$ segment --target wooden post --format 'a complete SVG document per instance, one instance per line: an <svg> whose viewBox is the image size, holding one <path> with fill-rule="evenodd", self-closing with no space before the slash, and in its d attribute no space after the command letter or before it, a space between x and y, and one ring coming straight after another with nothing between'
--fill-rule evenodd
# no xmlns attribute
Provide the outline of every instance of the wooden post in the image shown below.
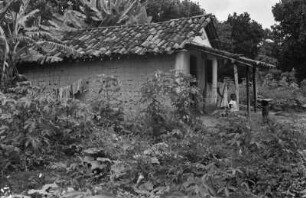
<svg viewBox="0 0 306 198"><path fill-rule="evenodd" d="M249 81L250 78L249 73L249 67L247 67L246 70L246 85L247 99L247 114L249 118L250 115L250 96Z"/></svg>
<svg viewBox="0 0 306 198"><path fill-rule="evenodd" d="M257 112L257 82L256 77L257 73L257 69L254 65L253 70L253 86L254 102L254 112Z"/></svg>
<svg viewBox="0 0 306 198"><path fill-rule="evenodd" d="M217 86L218 81L217 76L218 65L218 61L216 57L215 56L212 60L212 90L213 104L216 105L217 105L217 96L218 98L217 89L218 84Z"/></svg>
<svg viewBox="0 0 306 198"><path fill-rule="evenodd" d="M238 111L239 109L239 86L238 71L237 66L238 65L234 64L234 72L235 88L236 100L237 106Z"/></svg>

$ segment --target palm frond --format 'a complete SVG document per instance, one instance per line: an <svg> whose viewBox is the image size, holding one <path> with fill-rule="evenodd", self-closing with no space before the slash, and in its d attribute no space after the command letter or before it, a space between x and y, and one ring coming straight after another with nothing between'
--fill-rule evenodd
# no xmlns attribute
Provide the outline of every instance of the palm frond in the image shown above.
<svg viewBox="0 0 306 198"><path fill-rule="evenodd" d="M0 35L5 35L5 33L2 27L0 25Z"/></svg>
<svg viewBox="0 0 306 198"><path fill-rule="evenodd" d="M130 14L137 4L137 1L135 1L131 3L124 11L120 16L119 21L118 19L118 23L122 23L121 22L126 20Z"/></svg>
<svg viewBox="0 0 306 198"><path fill-rule="evenodd" d="M39 31L40 28L36 26L33 26L29 27L25 27L24 30L26 32L32 32Z"/></svg>
<svg viewBox="0 0 306 198"><path fill-rule="evenodd" d="M12 0L8 2L5 7L0 10L0 21L1 23L4 19L6 14L10 8L16 0Z"/></svg>
<svg viewBox="0 0 306 198"><path fill-rule="evenodd" d="M55 36L54 37L54 33L51 33L47 31L39 30L37 31L28 31L24 34L28 37L34 40L34 39L36 40L40 39L44 39L56 42L61 42L61 40Z"/></svg>
<svg viewBox="0 0 306 198"><path fill-rule="evenodd" d="M26 26L26 22L29 21L27 20L35 16L35 14L36 14L40 11L37 9L34 10L25 15L19 15L18 13L17 22L18 24L24 27Z"/></svg>
<svg viewBox="0 0 306 198"><path fill-rule="evenodd" d="M21 62L37 62L41 64L47 63L51 63L58 62L62 61L62 58L60 56L61 53L58 53L54 55L49 55L43 54L33 49L29 49L27 53L25 53L21 54L20 59Z"/></svg>
<svg viewBox="0 0 306 198"><path fill-rule="evenodd" d="M49 52L51 52L55 49L57 49L63 52L63 53L74 54L78 54L78 52L72 48L67 46L67 45L62 44L50 41L39 41L36 43L42 47L44 51Z"/></svg>
<svg viewBox="0 0 306 198"><path fill-rule="evenodd" d="M0 53L1 51L0 55L2 56L6 56L8 54L9 50L9 46L7 42L7 40L5 36L6 35L0 35Z"/></svg>
<svg viewBox="0 0 306 198"><path fill-rule="evenodd" d="M55 31L52 31L54 35L54 33L59 33L58 36L62 36L62 32L65 31L63 32L76 31L77 29L78 28L71 27L64 24L60 22L57 22L53 20L54 21L49 20L51 21L48 21L53 27L49 29L53 29Z"/></svg>
<svg viewBox="0 0 306 198"><path fill-rule="evenodd" d="M18 35L16 38L16 40L22 43L26 43L28 45L35 45L36 42L38 42L30 37L21 35Z"/></svg>
<svg viewBox="0 0 306 198"><path fill-rule="evenodd" d="M87 18L86 17L85 15L77 11L71 10L69 10L65 12L64 17L65 17L63 22L66 24L69 22L71 24L77 28L83 28L87 25L86 24L82 22L82 21Z"/></svg>

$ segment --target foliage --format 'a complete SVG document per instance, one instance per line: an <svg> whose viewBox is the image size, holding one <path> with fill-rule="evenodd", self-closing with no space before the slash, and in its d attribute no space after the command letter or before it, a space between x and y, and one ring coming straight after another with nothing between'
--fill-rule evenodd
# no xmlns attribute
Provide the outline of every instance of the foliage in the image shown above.
<svg viewBox="0 0 306 198"><path fill-rule="evenodd" d="M306 80L305 78L302 82L301 80L300 87L301 85L301 90L305 98L306 96Z"/></svg>
<svg viewBox="0 0 306 198"><path fill-rule="evenodd" d="M279 106L281 109L286 110L290 109L295 110L301 109L301 107L306 103L306 99L304 95L303 96L303 91L302 87L298 87L297 80L295 77L295 71L293 70L290 72L284 72L275 69L268 72L269 73L263 72L260 74L261 82L258 90L258 94L263 97L273 99L272 103L275 107Z"/></svg>
<svg viewBox="0 0 306 198"><path fill-rule="evenodd" d="M55 30L40 24L40 19L39 17L33 20L38 14L39 10L29 10L30 0L16 0L14 1L9 1L0 11L3 14L0 19L0 39L2 55L1 59L0 78L0 88L3 88L3 82L10 83L12 80L18 73L16 65L20 60L27 61L37 61L42 63L47 62L55 62L61 60L60 56L62 52L70 54L76 53L73 49L69 48L61 43L60 38L56 37L53 32Z"/></svg>
<svg viewBox="0 0 306 198"><path fill-rule="evenodd" d="M85 0L81 0L79 4L80 8L76 10L72 7L65 10L63 15L57 13L53 16L57 19L57 21L53 21L53 25L61 27L62 26L68 29L90 27L121 25L143 24L151 22L151 17L148 17L145 6L145 1L133 0L113 0L109 1L105 0L91 0L89 1Z"/></svg>
<svg viewBox="0 0 306 198"><path fill-rule="evenodd" d="M271 106L272 110L279 111L283 111L302 112L304 106L306 102L306 98L304 92L303 85L299 86L296 79L294 70L290 72L283 72L280 70L274 69L266 71L259 71L257 74L257 92L258 98L267 98L272 99ZM246 88L245 80L240 86L240 104L247 105ZM250 84L250 96L251 104L254 104L254 97L253 93L252 84ZM230 92L234 92L234 85L232 85ZM259 107L262 104L258 103Z"/></svg>
<svg viewBox="0 0 306 198"><path fill-rule="evenodd" d="M255 58L258 53L258 45L262 40L264 33L262 26L255 21L251 19L249 14L245 12L245 13L238 15L237 13L233 13L233 15L229 15L227 21L218 24L218 21L216 27L219 35L221 35L220 39L221 45L224 50L228 50L235 53L243 55L250 58Z"/></svg>
<svg viewBox="0 0 306 198"><path fill-rule="evenodd" d="M204 14L204 10L200 8L199 4L193 2L189 0L182 0L184 1L176 0L169 0L165 1L161 0L156 0L154 1L148 1L147 7L147 11L150 17L151 15L152 17L152 21L155 22L160 22L178 18L195 16L198 15Z"/></svg>
<svg viewBox="0 0 306 198"><path fill-rule="evenodd" d="M261 40L262 40L263 36L263 30L260 24L259 24L255 21L251 19L248 13L245 13L238 15L235 12L234 14L229 16L227 20L228 23L233 27L232 32L233 46L233 50L234 52L239 54L243 54L248 57L252 58L256 57L256 56L258 52L258 45Z"/></svg>
<svg viewBox="0 0 306 198"><path fill-rule="evenodd" d="M275 42L270 39L264 39L260 44L259 50L256 59L257 60L268 63L275 65L277 65L277 53L278 47Z"/></svg>
<svg viewBox="0 0 306 198"><path fill-rule="evenodd" d="M88 3L85 1L78 1L74 0L70 1L66 0L59 1L55 0L50 1L40 0L32 7L42 9L42 18L46 20L51 20L49 12L58 13L53 15L62 22L66 20L67 23L72 22L77 22L74 24L70 24L70 27L79 27L78 24L83 27L88 25L91 26L106 26L124 24L143 24L151 21L155 22L159 22L177 18L194 16L203 14L205 12L200 7L198 3L195 3L189 0L182 0L184 1L176 0L164 1L160 0L154 1L141 1L113 0L108 3L105 1L92 1ZM40 5L47 5L48 6L42 7ZM86 22L85 24L79 22Z"/></svg>
<svg viewBox="0 0 306 198"><path fill-rule="evenodd" d="M288 126L272 123L267 126L258 127L257 123L247 123L245 120L231 120L232 126L220 133L214 138L217 142L213 140L209 141L214 145L217 145L214 155L219 159L217 160L229 170L225 172L234 174L236 176L227 175L227 183L234 184L237 189L244 189L258 195L273 197L279 197L288 196L291 192L293 197L300 197L299 192L303 190L304 186L300 179L305 177L305 159L301 156L300 151L305 149L305 134L303 134L303 129L298 129L292 126ZM219 165L218 167L223 167Z"/></svg>
<svg viewBox="0 0 306 198"><path fill-rule="evenodd" d="M278 38L278 44L280 47L280 52L278 56L280 63L279 68L285 71L289 71L295 68L297 72L296 74L299 81L303 80L306 76L306 70L304 64L306 57L304 52L306 48L305 42L306 36L306 24L305 11L306 2L302 0L282 0L273 7L273 12L275 20L280 24L273 26L274 31Z"/></svg>
<svg viewBox="0 0 306 198"><path fill-rule="evenodd" d="M239 15L236 13L231 14L225 22L220 22L216 20L214 22L217 32L219 36L220 46L221 49L250 58L255 59L264 60L268 60L272 63L276 59L271 58L269 52L268 44L262 41L264 39L265 33L260 24L250 18L250 15L246 12ZM220 73L226 76L232 76L231 64L229 60L226 66L220 68ZM246 70L244 67L237 72L240 79L246 76Z"/></svg>
<svg viewBox="0 0 306 198"><path fill-rule="evenodd" d="M36 169L42 165L29 163L41 158L41 162L54 161L43 168L60 171L61 177L37 190L27 190L25 195L33 197L41 196L50 197L162 197L235 197L300 197L304 196L306 169L306 140L305 129L292 125L284 125L271 122L266 125L237 115L232 115L219 121L221 124L212 129L205 127L202 121L191 108L197 99L198 90L191 85L192 77L179 73L164 73L158 72L143 85L141 102L145 111L131 121L117 121L121 115L106 115L74 100L58 101L49 96L42 96L33 88L20 86L1 96L1 109L3 113L0 118L1 130L0 158L2 174L7 175L12 172L11 166L15 165L15 170ZM100 100L96 108L111 108L118 89L118 82L114 77L101 76ZM69 162L62 160L53 159L63 151L68 157L67 148L72 148ZM103 122L97 122L94 117L98 115L103 116ZM44 146L37 150L35 144L41 144L47 142ZM121 128L117 131L113 123ZM5 187L5 194L11 194ZM151 133L158 129L158 134ZM27 162L21 163L21 159Z"/></svg>
<svg viewBox="0 0 306 198"><path fill-rule="evenodd" d="M233 26L228 23L224 22L215 21L215 25L218 36L219 36L220 48L227 51L232 52L233 52L233 47L232 34L232 30Z"/></svg>
<svg viewBox="0 0 306 198"><path fill-rule="evenodd" d="M202 96L198 87L192 85L196 80L189 75L174 71L169 73L159 72L161 71L155 73L155 75L149 79L147 81L142 88L142 97L140 102L147 105L148 108L146 110L149 116L154 120L158 122L166 118L161 115L166 111L170 112L173 108L173 112L177 118L186 122L191 122L198 111L201 111L200 106L202 101Z"/></svg>
<svg viewBox="0 0 306 198"><path fill-rule="evenodd" d="M82 138L88 137L92 130L92 126L91 115L87 106L76 101L71 101L61 102L52 97L39 94L37 88L25 85L9 89L9 93L5 95L1 93L1 104L0 109L1 113L0 122L1 126L0 130L1 138L0 150L2 177L7 171L18 170L28 170L38 166L42 166L62 153L69 154L75 152L70 150L77 149L77 144L81 142ZM54 155L52 158L52 152Z"/></svg>

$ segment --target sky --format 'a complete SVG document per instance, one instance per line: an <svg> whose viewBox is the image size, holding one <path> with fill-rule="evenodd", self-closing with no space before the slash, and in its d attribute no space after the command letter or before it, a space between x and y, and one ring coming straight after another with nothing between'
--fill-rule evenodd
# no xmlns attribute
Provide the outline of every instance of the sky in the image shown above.
<svg viewBox="0 0 306 198"><path fill-rule="evenodd" d="M251 18L261 24L262 24L263 28L268 28L275 23L274 18L272 12L272 6L273 6L281 0L196 0L199 1L201 7L205 9L207 13L211 13L215 15L218 19L218 20L222 21L226 20L229 14L234 14L232 13L237 12L237 14L240 14L244 12L248 12L249 13Z"/></svg>

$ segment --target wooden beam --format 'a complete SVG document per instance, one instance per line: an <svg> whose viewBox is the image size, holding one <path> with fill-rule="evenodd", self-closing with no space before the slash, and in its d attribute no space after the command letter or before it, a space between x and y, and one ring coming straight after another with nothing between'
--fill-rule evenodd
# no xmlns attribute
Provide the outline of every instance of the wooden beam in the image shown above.
<svg viewBox="0 0 306 198"><path fill-rule="evenodd" d="M247 67L246 70L246 85L247 99L247 114L249 118L250 115L250 96L249 81L250 78L249 73L249 67Z"/></svg>
<svg viewBox="0 0 306 198"><path fill-rule="evenodd" d="M259 61L254 60L244 57L240 54L235 54L225 51L213 48L210 48L206 46L202 46L196 43L190 43L186 45L187 48L205 51L207 53L213 54L213 55L229 59L233 59L240 62L241 64L246 65L250 65L252 68L253 66L260 67L273 68L277 66L273 65Z"/></svg>
<svg viewBox="0 0 306 198"><path fill-rule="evenodd" d="M207 50L199 49L199 51L201 51L211 55L219 57L225 59L232 60L230 61L238 63L244 66L247 66L252 67L254 66L248 63L246 63L242 61L237 60L237 59L221 55Z"/></svg>
<svg viewBox="0 0 306 198"><path fill-rule="evenodd" d="M236 100L238 111L239 109L239 86L238 71L237 66L238 65L234 64L234 74L235 88Z"/></svg>
<svg viewBox="0 0 306 198"><path fill-rule="evenodd" d="M257 112L257 81L256 77L257 73L257 68L255 67L253 67L253 87L254 103L254 112Z"/></svg>

